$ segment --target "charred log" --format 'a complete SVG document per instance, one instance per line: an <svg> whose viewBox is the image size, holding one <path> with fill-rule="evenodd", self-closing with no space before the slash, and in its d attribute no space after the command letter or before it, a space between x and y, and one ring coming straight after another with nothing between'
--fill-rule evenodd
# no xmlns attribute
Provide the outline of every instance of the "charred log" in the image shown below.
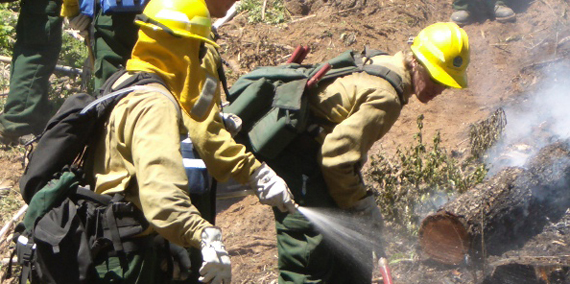
<svg viewBox="0 0 570 284"><path fill-rule="evenodd" d="M460 264L467 254L476 259L484 258L487 254L498 255L510 249L520 247L533 236L539 234L548 223L561 218L570 205L570 145L568 141L562 141L550 145L542 149L522 168L506 168L484 183L477 186L441 207L439 211L425 218L421 223L419 235L422 251L435 260L449 264Z"/></svg>

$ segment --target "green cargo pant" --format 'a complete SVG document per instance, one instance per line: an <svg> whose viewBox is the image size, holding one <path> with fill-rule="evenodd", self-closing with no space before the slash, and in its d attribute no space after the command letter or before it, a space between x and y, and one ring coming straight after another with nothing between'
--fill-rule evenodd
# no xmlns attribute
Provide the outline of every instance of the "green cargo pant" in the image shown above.
<svg viewBox="0 0 570 284"><path fill-rule="evenodd" d="M454 10L464 10L473 11L478 1L472 0L455 0L452 5ZM481 2L483 2L489 11L493 11L496 4L503 5L506 3L500 0L496 1L497 0L485 0Z"/></svg>
<svg viewBox="0 0 570 284"><path fill-rule="evenodd" d="M40 134L52 114L52 106L48 99L49 79L55 68L62 43L62 19L59 15L62 4L62 0L22 0L20 12L16 28L17 39L14 46L10 78L10 88L3 113L0 117L0 130L4 135L17 137L29 134Z"/></svg>
<svg viewBox="0 0 570 284"><path fill-rule="evenodd" d="M276 225L277 237L279 277L279 283L370 283L372 274L372 255L367 265L357 265L337 248L330 245L308 220L300 213L289 214L274 210ZM338 208L336 204L328 192L317 159L318 144L307 136L300 136L275 159L266 162L281 177L286 181L299 205L307 207Z"/></svg>
<svg viewBox="0 0 570 284"><path fill-rule="evenodd" d="M100 10L94 20L94 30L92 48L95 59L94 66L94 74L95 78L94 89L100 88L107 79L120 68L125 66L128 59L130 58L132 50L138 38L138 26L134 23L135 13L124 13L109 15L103 15Z"/></svg>

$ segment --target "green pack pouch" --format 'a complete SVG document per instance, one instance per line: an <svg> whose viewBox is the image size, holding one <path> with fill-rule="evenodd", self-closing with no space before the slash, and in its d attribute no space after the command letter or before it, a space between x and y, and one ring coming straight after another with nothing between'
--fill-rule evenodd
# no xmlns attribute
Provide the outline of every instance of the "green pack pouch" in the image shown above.
<svg viewBox="0 0 570 284"><path fill-rule="evenodd" d="M271 110L258 120L247 134L254 152L266 158L273 159L298 136L297 135L305 130L308 120L308 99L304 92L307 81L307 79L303 79L281 84L276 88Z"/></svg>

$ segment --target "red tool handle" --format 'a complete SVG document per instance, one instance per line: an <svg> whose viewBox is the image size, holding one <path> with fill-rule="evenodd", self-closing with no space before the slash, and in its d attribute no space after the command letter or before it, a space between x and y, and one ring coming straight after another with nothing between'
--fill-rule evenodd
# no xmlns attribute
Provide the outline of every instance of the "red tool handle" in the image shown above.
<svg viewBox="0 0 570 284"><path fill-rule="evenodd" d="M331 68L332 67L331 64L327 63L321 67L313 77L308 80L307 84L307 88L309 88L309 89L315 86L322 78Z"/></svg>
<svg viewBox="0 0 570 284"><path fill-rule="evenodd" d="M379 265L380 271L382 275L384 284L393 284L391 274L388 265L387 260L383 257L382 256L379 260Z"/></svg>
<svg viewBox="0 0 570 284"><path fill-rule="evenodd" d="M303 46L299 45L294 51L290 58L288 59L286 63L298 63L298 60L301 55L305 52L305 50Z"/></svg>
<svg viewBox="0 0 570 284"><path fill-rule="evenodd" d="M303 53L300 54L298 60L294 62L301 64L302 62L306 57L310 51L310 47L309 46L305 46L304 48L303 46Z"/></svg>

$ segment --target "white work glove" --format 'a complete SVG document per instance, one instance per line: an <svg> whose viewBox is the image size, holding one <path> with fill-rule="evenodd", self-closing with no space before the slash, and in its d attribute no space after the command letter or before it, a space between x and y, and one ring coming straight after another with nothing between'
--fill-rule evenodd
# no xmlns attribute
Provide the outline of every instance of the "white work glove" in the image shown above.
<svg viewBox="0 0 570 284"><path fill-rule="evenodd" d="M238 134L242 127L242 121L240 117L232 113L225 113L221 112L220 115L224 123L226 129L231 135L233 137Z"/></svg>
<svg viewBox="0 0 570 284"><path fill-rule="evenodd" d="M216 227L206 227L201 234L201 250L203 261L202 265L199 271L200 275L201 275L198 280L205 283L222 284L229 284L231 281L231 265L229 256L222 241L222 234L220 229Z"/></svg>
<svg viewBox="0 0 570 284"><path fill-rule="evenodd" d="M251 175L249 183L252 189L254 189L260 201L260 203L276 207L283 212L287 211L290 213L296 212L297 205L293 200L293 196L284 180L275 173L270 167L264 163Z"/></svg>
<svg viewBox="0 0 570 284"><path fill-rule="evenodd" d="M65 18L68 23L70 28L74 30L77 30L82 37L85 38L88 36L89 32L89 27L91 22L91 18L88 16L80 13L76 16L69 18Z"/></svg>

